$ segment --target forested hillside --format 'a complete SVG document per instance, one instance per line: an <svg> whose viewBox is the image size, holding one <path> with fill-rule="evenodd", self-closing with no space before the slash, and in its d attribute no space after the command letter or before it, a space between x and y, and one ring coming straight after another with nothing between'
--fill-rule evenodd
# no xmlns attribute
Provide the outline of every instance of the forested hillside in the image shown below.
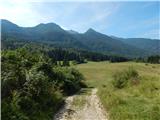
<svg viewBox="0 0 160 120"><path fill-rule="evenodd" d="M157 54L157 52L158 48L150 49L147 48L153 48L153 46L155 44L153 40L148 39L149 43L150 42L154 44L150 44L150 47L146 45L143 45L143 47L139 47L140 43L139 45L131 44L127 44L129 43L106 35L98 32L92 29L88 29L85 33L80 33L73 31L68 31L63 29L58 25L54 23L40 24L34 27L21 27L6 20L1 20L2 26L2 48L3 46L7 46L7 42L13 41L17 41L22 42L20 41L33 42L39 42L49 44L53 46L67 48L72 48L85 50L95 52L100 52L104 54L111 55L118 55L128 57L136 57L153 55ZM135 43L137 42L132 42Z"/></svg>
<svg viewBox="0 0 160 120"><path fill-rule="evenodd" d="M160 53L160 40L156 39L152 39L138 38L128 38L126 39L122 38L118 38L114 37L114 38L122 41L126 43L127 44L134 46L140 49L142 49L146 51L150 51L152 54L159 55Z"/></svg>

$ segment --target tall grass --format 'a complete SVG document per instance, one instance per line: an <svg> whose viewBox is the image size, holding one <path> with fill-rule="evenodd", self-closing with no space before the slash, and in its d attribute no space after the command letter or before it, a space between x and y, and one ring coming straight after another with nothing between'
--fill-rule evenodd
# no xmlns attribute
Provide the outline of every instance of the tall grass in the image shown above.
<svg viewBox="0 0 160 120"><path fill-rule="evenodd" d="M128 86L126 85L130 83L133 84L138 84L139 82L139 74L138 73L134 68L130 67L128 69L120 71L114 73L113 78L113 82L112 82L114 87L117 88L122 88L126 86Z"/></svg>

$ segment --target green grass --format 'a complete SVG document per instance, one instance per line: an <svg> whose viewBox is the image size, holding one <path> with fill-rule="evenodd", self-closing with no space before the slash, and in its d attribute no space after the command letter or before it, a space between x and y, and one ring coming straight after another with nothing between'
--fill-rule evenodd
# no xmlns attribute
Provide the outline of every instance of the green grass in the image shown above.
<svg viewBox="0 0 160 120"><path fill-rule="evenodd" d="M119 63L97 62L90 62L86 64L82 64L75 66L85 77L86 79L86 84L90 87L97 87L99 91L98 90L98 94L105 108L109 115L110 120L159 120L160 118L160 65L156 64L151 64L139 63L129 62ZM112 76L118 71L122 71L128 68L129 67L131 67L138 71L139 75L140 83L136 85L129 85L121 89L116 89L112 84L113 78Z"/></svg>

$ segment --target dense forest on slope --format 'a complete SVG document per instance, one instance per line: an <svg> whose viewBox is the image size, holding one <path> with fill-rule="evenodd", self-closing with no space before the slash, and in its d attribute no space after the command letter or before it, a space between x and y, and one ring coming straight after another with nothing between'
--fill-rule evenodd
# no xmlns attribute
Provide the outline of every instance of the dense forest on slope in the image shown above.
<svg viewBox="0 0 160 120"><path fill-rule="evenodd" d="M92 29L87 30L85 33L80 33L73 31L68 31L63 29L58 25L54 23L40 24L34 27L21 27L17 25L6 20L1 20L2 26L2 45L5 46L5 41L10 41L14 40L32 42L37 42L46 43L57 47L68 48L72 48L85 50L87 51L98 52L109 55L118 55L128 57L138 57L159 54L157 51L159 47L156 40L152 40L148 39L146 40L152 43L149 46L144 43L146 39L142 40L142 41L139 39L137 40L143 42L140 44L145 44L141 48L140 45L130 44L128 42L114 38L98 32ZM151 49L149 48L154 48L155 43L156 44L156 48L155 49ZM135 43L137 42L133 42L131 43Z"/></svg>
<svg viewBox="0 0 160 120"><path fill-rule="evenodd" d="M78 63L83 63L87 61L87 60L92 61L101 61L108 60L112 62L121 62L131 60L131 58L125 57L118 55L109 54L109 55L97 52L92 52L87 50L71 48L66 48L58 47L55 45L46 43L36 42L27 41L11 40L5 40L7 41L2 41L2 49L5 50L9 49L12 50L19 48L24 47L31 50L39 50L44 51L51 57L57 60L58 61L62 61L64 60L71 61L75 60Z"/></svg>
<svg viewBox="0 0 160 120"><path fill-rule="evenodd" d="M125 38L127 39L123 38L119 38L115 37L112 36L112 38L123 41L124 42L127 44L134 46L140 49L144 49L142 50L153 52L151 53L157 55L160 54L160 40L156 39L152 39L140 38Z"/></svg>
<svg viewBox="0 0 160 120"><path fill-rule="evenodd" d="M147 51L149 50L150 51L154 54L158 54L156 55L160 54L160 40L155 40L140 38L129 38L131 39L123 40L128 44L129 44L133 46L135 46L139 48L143 49Z"/></svg>

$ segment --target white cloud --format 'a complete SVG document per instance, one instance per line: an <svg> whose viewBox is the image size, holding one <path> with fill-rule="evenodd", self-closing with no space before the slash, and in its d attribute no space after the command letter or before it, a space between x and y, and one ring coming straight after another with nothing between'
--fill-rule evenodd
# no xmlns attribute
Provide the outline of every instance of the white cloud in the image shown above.
<svg viewBox="0 0 160 120"><path fill-rule="evenodd" d="M31 1L32 0L2 0L1 4L0 5L0 12L1 10L0 17L2 19L6 19L17 24L21 26L27 27L30 26L34 26L38 24L43 22L44 23L50 22L63 23L64 19L72 15L73 12L76 11L77 8L79 4L77 3L76 2L75 6L70 5L66 9L63 2L61 3L57 2L53 1L47 2L43 0L38 0L40 1L35 0ZM54 5L58 3L60 7L61 8L56 7L56 5ZM47 5L51 5L49 7L49 9ZM33 2L34 1L36 2Z"/></svg>
<svg viewBox="0 0 160 120"><path fill-rule="evenodd" d="M106 4L100 3L96 2L98 3L91 3L86 5L91 5L86 7L88 8L86 9L89 9L91 14L86 17L82 18L81 21L78 21L70 25L70 28L72 28L76 30L77 29L82 28L80 29L81 31L79 32L85 32L88 28L93 27L94 29L95 24L100 24L95 28L99 31L104 30L105 27L106 29L108 25L109 27L110 21L108 21L109 16L110 17L118 11L121 5L120 3L115 3L109 2ZM86 13L81 13L84 14Z"/></svg>
<svg viewBox="0 0 160 120"><path fill-rule="evenodd" d="M73 28L71 27L78 29L79 27L83 28L87 28L93 24L97 22L101 22L102 21L115 12L118 8L118 4L115 5L115 4L108 2L106 6L104 7L102 2L76 2L68 3L65 6L65 2L59 3L58 1L54 2L53 1L53 0L46 1L42 0L39 1L35 0L2 0L1 4L0 5L0 12L1 10L0 18L3 19L7 19L21 26L33 26L39 23L44 22L42 23L51 22L55 22L60 25L61 25L65 28ZM82 9L80 8L85 6L85 8L91 12L91 15L79 17L79 19L75 18L76 22L75 20L74 22L74 16L80 16L86 14L84 13L77 13L77 10ZM53 4L59 4L59 8L55 5ZM48 9L48 4L50 5ZM102 5L97 5L97 4L101 4Z"/></svg>
<svg viewBox="0 0 160 120"><path fill-rule="evenodd" d="M30 9L30 4L26 2L27 3L23 2L18 2L18 0L4 0L6 1L2 1L2 3L0 5L0 12L1 10L0 18L3 19L7 19L19 25L26 26L24 25L28 26L32 26L36 24L38 19L41 16L39 16L32 11L32 9ZM22 23L27 23L25 24Z"/></svg>

